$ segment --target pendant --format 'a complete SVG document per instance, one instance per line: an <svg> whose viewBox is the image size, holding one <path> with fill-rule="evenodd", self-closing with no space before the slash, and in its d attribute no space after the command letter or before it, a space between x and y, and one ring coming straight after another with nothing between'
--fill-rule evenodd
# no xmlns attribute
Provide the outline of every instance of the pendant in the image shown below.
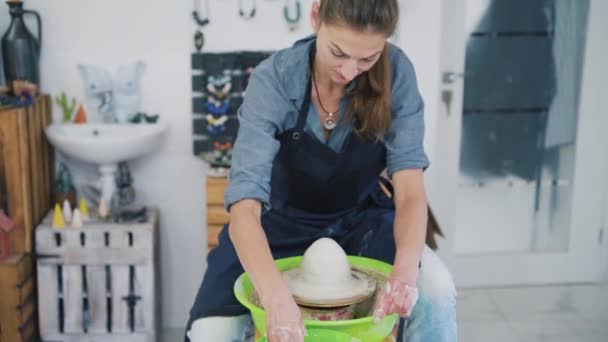
<svg viewBox="0 0 608 342"><path fill-rule="evenodd" d="M333 117L333 113L329 113L327 118L324 121L324 125L325 129L329 130L333 130L336 126L337 123L336 122L335 118Z"/></svg>

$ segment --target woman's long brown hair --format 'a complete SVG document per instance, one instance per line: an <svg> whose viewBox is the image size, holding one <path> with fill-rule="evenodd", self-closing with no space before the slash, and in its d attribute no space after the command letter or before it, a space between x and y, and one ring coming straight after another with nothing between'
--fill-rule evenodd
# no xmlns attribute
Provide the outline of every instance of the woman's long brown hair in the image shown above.
<svg viewBox="0 0 608 342"><path fill-rule="evenodd" d="M391 70L386 45L379 59L370 70L356 77L356 84L352 92L348 94L349 102L347 109L347 118L354 123L356 132L362 136L373 137L384 134L391 125ZM396 29L399 17L399 9L397 0L321 0L320 5L320 18L323 23L345 25L357 31L370 31L383 33L390 37Z"/></svg>

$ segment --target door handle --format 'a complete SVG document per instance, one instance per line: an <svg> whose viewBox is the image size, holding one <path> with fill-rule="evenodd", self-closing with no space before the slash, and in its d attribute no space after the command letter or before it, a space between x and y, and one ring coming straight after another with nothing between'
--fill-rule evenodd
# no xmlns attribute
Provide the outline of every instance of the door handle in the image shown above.
<svg viewBox="0 0 608 342"><path fill-rule="evenodd" d="M447 71L442 73L442 82L445 84L451 84L458 80L458 79L462 79L470 75L466 72L460 72L462 73L457 72Z"/></svg>

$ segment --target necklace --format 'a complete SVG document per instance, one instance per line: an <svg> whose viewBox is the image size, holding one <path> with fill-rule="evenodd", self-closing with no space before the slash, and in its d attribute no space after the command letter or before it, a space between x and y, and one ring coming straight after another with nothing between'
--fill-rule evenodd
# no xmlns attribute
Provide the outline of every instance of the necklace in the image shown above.
<svg viewBox="0 0 608 342"><path fill-rule="evenodd" d="M337 123L336 119L334 118L335 110L334 112L330 112L325 109L321 101L321 100L318 89L315 76L314 65L311 71L312 75L312 79L315 89L317 97L317 99L322 110L328 115L325 119L323 123L324 127L328 130L332 130L336 127Z"/></svg>

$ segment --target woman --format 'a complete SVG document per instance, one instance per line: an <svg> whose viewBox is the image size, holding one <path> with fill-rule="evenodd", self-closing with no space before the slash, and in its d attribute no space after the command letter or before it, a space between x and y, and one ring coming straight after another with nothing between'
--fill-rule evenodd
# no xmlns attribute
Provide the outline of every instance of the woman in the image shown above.
<svg viewBox="0 0 608 342"><path fill-rule="evenodd" d="M437 257L424 247L427 218L427 205L423 182L423 171L429 164L423 149L423 102L418 92L412 64L401 50L386 41L397 26L399 12L396 0L325 0L313 3L311 19L316 35L297 42L293 47L278 52L258 66L251 77L243 104L239 110L240 127L234 149L230 180L225 196L225 203L230 213L230 223L220 234L220 244L209 254L207 271L191 312L188 335L192 341L212 341L223 321L212 317L234 317L225 326L236 327L247 311L232 295L232 284L243 271L249 272L267 315L267 333L270 341L302 341L305 331L299 310L274 263L275 259L303 254L307 247L318 238L330 237L337 241L349 255L360 255L385 261L395 265L387 289L375 304L374 316L378 319L393 312L408 318L406 333L409 341L456 341L455 312L455 292L450 275ZM379 176L385 168L392 179L392 185ZM240 338L227 330L226 341Z"/></svg>

